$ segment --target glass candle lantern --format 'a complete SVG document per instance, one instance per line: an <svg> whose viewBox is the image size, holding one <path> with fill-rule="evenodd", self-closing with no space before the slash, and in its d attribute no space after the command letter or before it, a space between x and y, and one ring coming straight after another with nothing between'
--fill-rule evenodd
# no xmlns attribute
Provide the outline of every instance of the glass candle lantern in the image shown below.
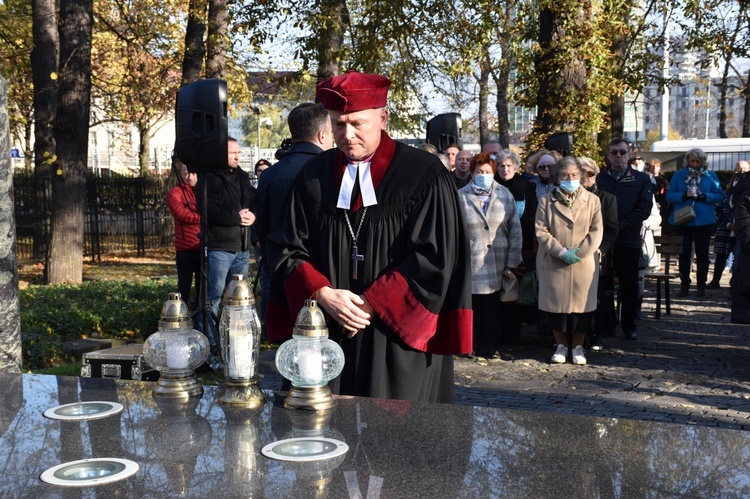
<svg viewBox="0 0 750 499"><path fill-rule="evenodd" d="M275 362L280 374L291 381L292 387L284 404L286 408L296 409L327 410L336 405L327 383L339 375L344 368L344 354L340 346L328 338L328 330L326 326L324 313L315 300L305 300L305 306L299 311L293 332L292 339L282 344L276 355Z"/></svg>
<svg viewBox="0 0 750 499"><path fill-rule="evenodd" d="M144 360L151 366L160 371L160 377L152 391L153 397L184 398L202 395L203 389L194 376L195 369L205 362L210 352L209 342L203 334L192 328L188 307L182 299L180 293L170 293L169 298L163 305L157 332L148 337L144 344L143 350Z"/></svg>
<svg viewBox="0 0 750 499"><path fill-rule="evenodd" d="M235 274L225 290L222 299L222 309L219 326L222 356L224 364L225 390L218 403L248 406L260 405L265 399L257 383L257 369L258 365L261 327L255 307L255 301L251 287L242 274Z"/></svg>

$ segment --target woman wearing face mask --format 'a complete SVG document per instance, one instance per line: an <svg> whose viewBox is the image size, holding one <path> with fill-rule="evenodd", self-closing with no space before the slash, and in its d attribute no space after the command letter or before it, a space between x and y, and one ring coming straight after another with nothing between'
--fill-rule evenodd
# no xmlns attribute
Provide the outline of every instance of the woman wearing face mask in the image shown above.
<svg viewBox="0 0 750 499"><path fill-rule="evenodd" d="M540 323L547 323L552 329L558 346L551 359L552 363L565 363L571 349L572 362L577 365L586 365L586 359L583 344L586 335L592 333L593 314L597 306L597 286L599 271L598 259L595 255L601 244L604 232L599 198L581 186L581 178L586 174L573 157L567 156L553 165L551 176L557 185L552 192L541 199L537 210L535 225L539 247L536 264L539 283L539 295Z"/></svg>
<svg viewBox="0 0 750 499"><path fill-rule="evenodd" d="M733 193L733 189L738 182L740 176L746 173L750 172L750 164L746 161L737 161L734 171L730 180L726 187L723 201L717 204L715 210L717 223L714 241L714 251L715 255L714 272L711 282L707 284L707 288L719 288L722 274L727 264L728 257L732 252L734 248L736 240L734 226L734 206L732 202Z"/></svg>
<svg viewBox="0 0 750 499"><path fill-rule="evenodd" d="M463 207L467 235L470 241L471 256L473 325L473 347L476 355L488 358L498 358L497 351L501 335L500 291L502 286L503 272L506 268L517 268L521 261L522 233L515 200L509 190L495 182L493 178L497 170L495 161L486 152L473 157L470 164L471 182L458 191Z"/></svg>

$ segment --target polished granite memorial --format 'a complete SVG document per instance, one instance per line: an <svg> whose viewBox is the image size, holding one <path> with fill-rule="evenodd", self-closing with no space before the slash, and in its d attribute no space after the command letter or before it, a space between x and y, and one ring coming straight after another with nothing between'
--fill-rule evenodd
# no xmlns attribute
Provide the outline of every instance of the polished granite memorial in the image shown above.
<svg viewBox="0 0 750 499"><path fill-rule="evenodd" d="M444 498L533 497L750 497L750 433L716 428L451 405L343 397L329 415L283 409L283 395L266 392L269 400L256 410L230 408L218 405L218 387L206 387L202 398L186 410L162 412L151 395L153 383L39 375L0 375L3 396L0 412L0 497L66 498L113 497L219 497ZM124 459L137 463L137 471L131 477L103 485L69 487L44 483L40 475L58 464L92 458ZM260 449L280 439L311 436L324 437L345 442L349 450L340 457L312 462L283 462L265 457ZM122 411L104 418L80 422L49 419L42 414L55 406L87 401L107 401L122 404Z"/></svg>

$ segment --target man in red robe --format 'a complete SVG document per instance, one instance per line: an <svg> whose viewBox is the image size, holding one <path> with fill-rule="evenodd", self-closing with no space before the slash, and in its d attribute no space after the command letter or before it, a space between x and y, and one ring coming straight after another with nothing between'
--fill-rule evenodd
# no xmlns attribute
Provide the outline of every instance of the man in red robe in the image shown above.
<svg viewBox="0 0 750 499"><path fill-rule="evenodd" d="M266 321L270 341L289 338L295 317L306 299L315 298L328 315L329 334L344 350L347 362L341 375L330 383L333 393L420 401L453 402L453 354L471 354L472 325L469 244L464 231L460 204L451 176L437 157L392 140L385 131L388 114L386 107L390 80L379 75L350 72L319 83L317 91L321 103L330 113L336 147L309 160L293 184L284 216L277 218L269 237L269 261L274 277L286 296L271 297Z"/></svg>

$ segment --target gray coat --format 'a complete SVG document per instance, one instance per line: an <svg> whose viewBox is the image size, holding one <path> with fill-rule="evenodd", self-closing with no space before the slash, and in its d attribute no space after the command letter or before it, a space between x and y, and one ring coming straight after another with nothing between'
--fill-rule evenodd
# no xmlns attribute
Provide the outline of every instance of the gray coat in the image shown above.
<svg viewBox="0 0 750 499"><path fill-rule="evenodd" d="M505 268L517 268L522 260L522 237L520 221L517 215L515 200L509 190L494 181L487 214L483 213L479 202L472 189L471 183L459 190L459 196L462 202L465 219L465 227L470 243L472 283L472 294L489 294L501 290L502 272Z"/></svg>
<svg viewBox="0 0 750 499"><path fill-rule="evenodd" d="M536 215L535 229L539 245L536 262L539 285L539 309L550 313L581 313L595 311L597 303L597 286L599 270L599 258L597 251L603 238L603 226L600 200L596 195L582 189L571 208L553 198L551 194L543 196L540 200ZM569 266L558 255L564 249L581 248L577 254L582 260Z"/></svg>

